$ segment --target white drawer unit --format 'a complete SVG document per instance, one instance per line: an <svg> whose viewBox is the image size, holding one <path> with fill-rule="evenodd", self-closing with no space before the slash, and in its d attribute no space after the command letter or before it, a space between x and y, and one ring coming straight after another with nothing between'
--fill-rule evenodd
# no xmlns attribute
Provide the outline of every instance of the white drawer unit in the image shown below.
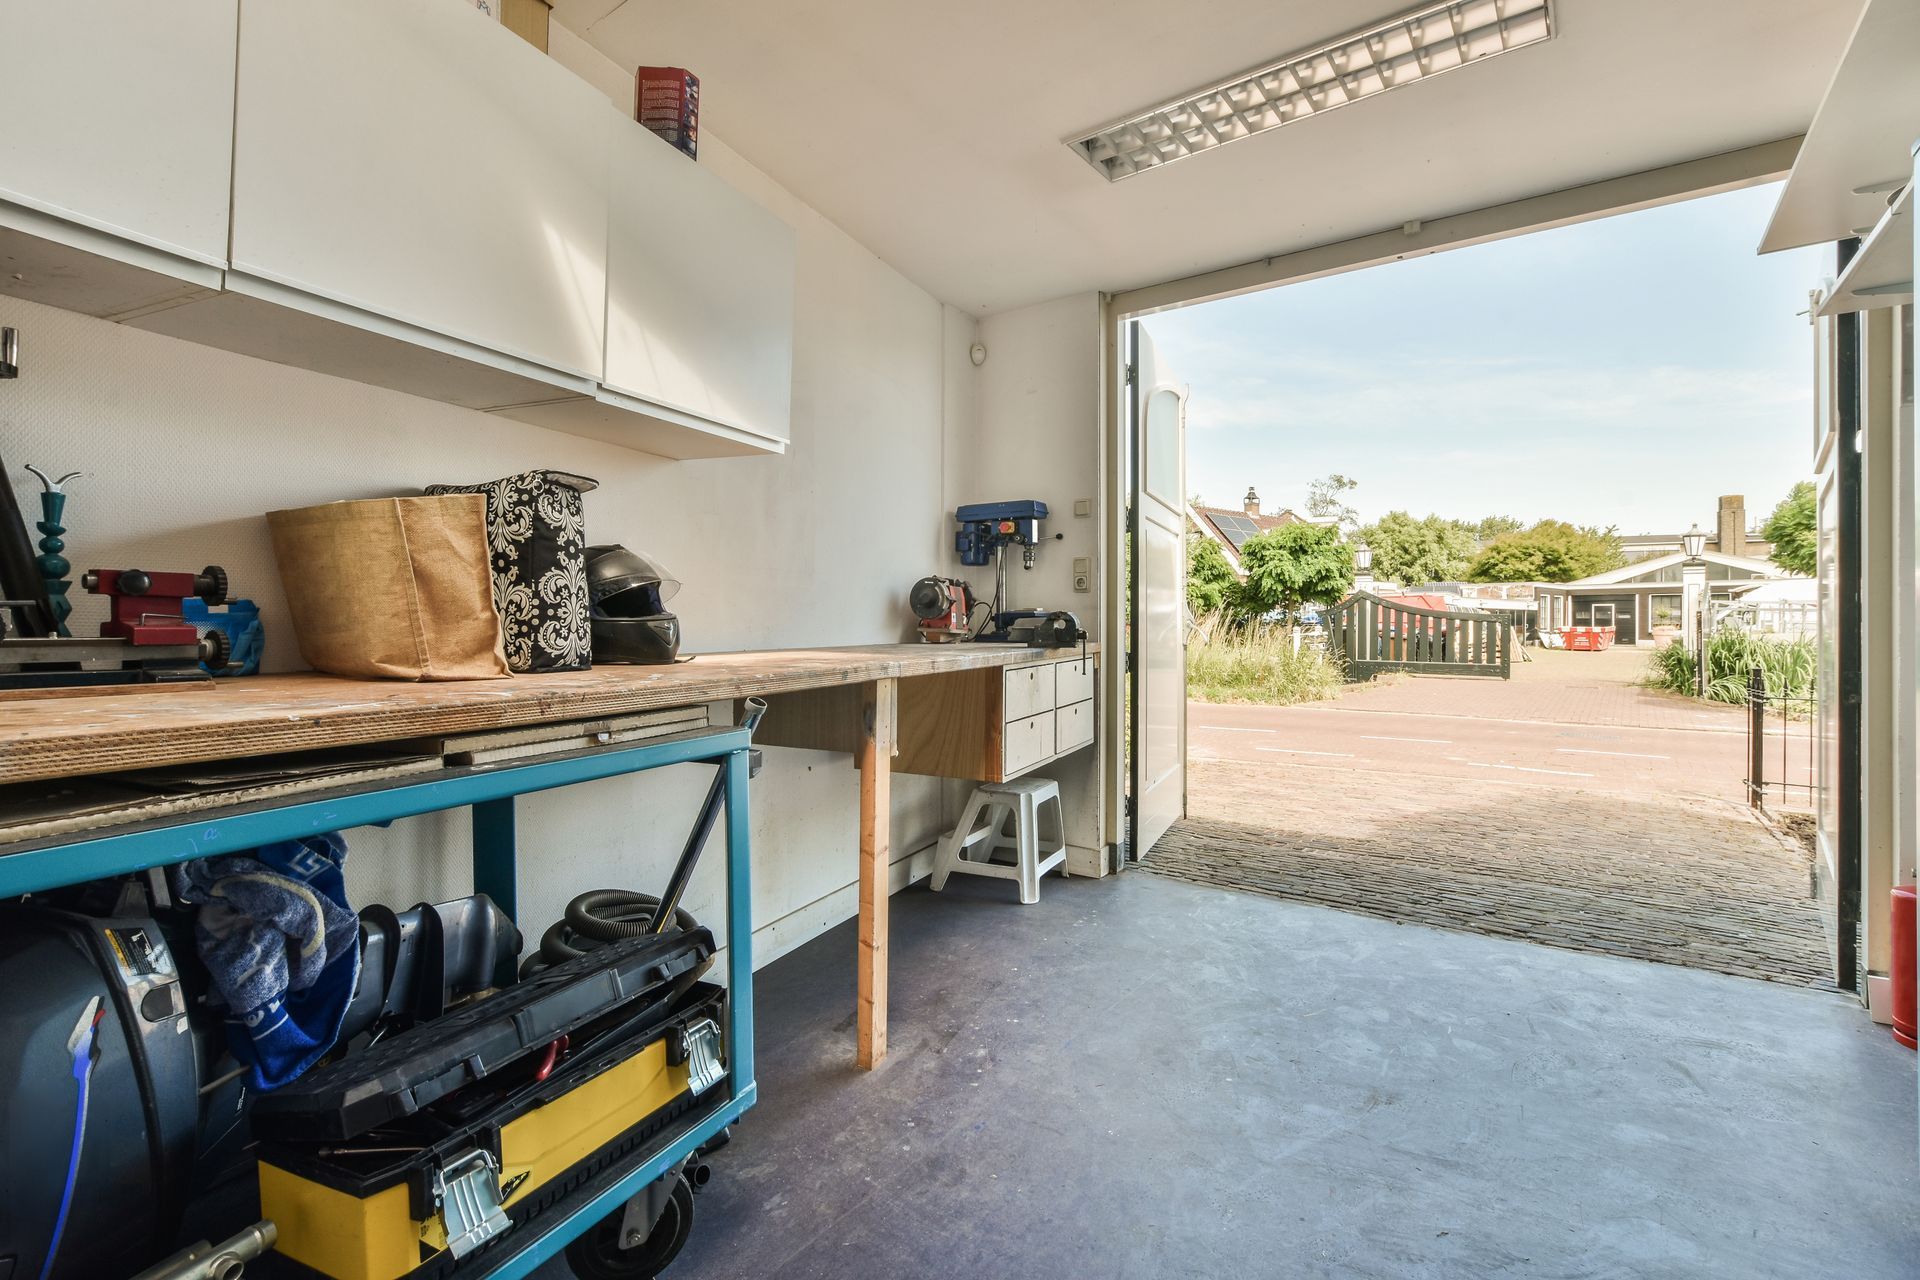
<svg viewBox="0 0 1920 1280"><path fill-rule="evenodd" d="M1095 735L1094 704L1090 699L1059 708L1054 712L1055 741L1054 754L1064 754L1092 742Z"/></svg>
<svg viewBox="0 0 1920 1280"><path fill-rule="evenodd" d="M1071 661L1057 663L1054 668L1056 685L1054 702L1057 707L1063 707L1094 698L1094 660L1089 657Z"/></svg>
<svg viewBox="0 0 1920 1280"><path fill-rule="evenodd" d="M1096 701L1090 695L1067 703L1060 692L1092 694L1090 679L1098 655L1034 650L1004 654L1014 666L984 665L956 671L901 677L898 688L898 741L891 768L897 773L993 782L1007 781L1089 747L1097 737ZM853 752L861 749L863 710L853 686L782 696L759 736L766 745Z"/></svg>
<svg viewBox="0 0 1920 1280"><path fill-rule="evenodd" d="M1053 708L1055 704L1055 663L1007 668L1003 674L1003 711L1005 720L1010 723Z"/></svg>
<svg viewBox="0 0 1920 1280"><path fill-rule="evenodd" d="M1054 712L1045 712L1007 723L1003 731L1003 749L1002 778L1010 778L1056 755Z"/></svg>
<svg viewBox="0 0 1920 1280"><path fill-rule="evenodd" d="M1062 661L1051 661L1006 668L1000 673L1002 738L999 775L984 780L1001 782L1091 744L1095 738L1094 695L1094 659L1088 657Z"/></svg>

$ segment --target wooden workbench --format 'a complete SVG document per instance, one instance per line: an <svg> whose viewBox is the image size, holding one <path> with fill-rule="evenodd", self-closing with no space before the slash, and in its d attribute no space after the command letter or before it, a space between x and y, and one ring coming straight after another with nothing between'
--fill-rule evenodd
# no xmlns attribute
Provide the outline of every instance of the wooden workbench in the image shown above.
<svg viewBox="0 0 1920 1280"><path fill-rule="evenodd" d="M858 1059L863 1067L877 1063L886 1051L887 875L891 860L890 777L898 740L899 681L951 675L1079 657L1082 650L1036 650L1020 646L916 644L781 650L702 655L674 666L616 666L498 680L420 683L357 680L313 674L268 676L219 681L214 687L55 699L0 699L0 784L23 782L581 720L758 696L774 701L768 724L780 724L780 697L836 689L855 701L858 713L816 744L851 751L861 771L859 833ZM788 729L765 738L773 745L816 745L812 729Z"/></svg>

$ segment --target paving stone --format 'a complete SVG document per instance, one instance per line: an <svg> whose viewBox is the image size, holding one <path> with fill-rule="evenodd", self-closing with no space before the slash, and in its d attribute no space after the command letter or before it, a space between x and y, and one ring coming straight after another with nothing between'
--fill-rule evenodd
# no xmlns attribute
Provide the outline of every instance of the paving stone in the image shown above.
<svg viewBox="0 0 1920 1280"><path fill-rule="evenodd" d="M1403 775L1384 787L1379 775L1286 764L1194 760L1189 767L1189 816L1162 838L1145 865L1157 874L1374 916L1801 985L1830 983L1826 948L1804 852L1777 839L1742 806L1683 797L1556 788L1544 802L1539 785Z"/></svg>

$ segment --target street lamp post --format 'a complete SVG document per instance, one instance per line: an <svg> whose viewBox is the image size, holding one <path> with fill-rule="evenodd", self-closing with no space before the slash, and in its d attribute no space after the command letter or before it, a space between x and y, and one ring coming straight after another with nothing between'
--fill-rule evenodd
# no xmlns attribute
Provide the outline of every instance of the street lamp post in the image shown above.
<svg viewBox="0 0 1920 1280"><path fill-rule="evenodd" d="M1704 694L1704 659L1703 610L1706 593L1706 564L1702 557L1706 536L1696 523L1681 539L1686 558L1682 565L1683 607L1683 642L1687 652L1695 657L1697 694Z"/></svg>
<svg viewBox="0 0 1920 1280"><path fill-rule="evenodd" d="M1374 588L1374 580L1371 572L1373 553L1371 549L1363 540L1353 546L1353 558L1356 571L1354 589L1356 593L1363 592L1371 593Z"/></svg>

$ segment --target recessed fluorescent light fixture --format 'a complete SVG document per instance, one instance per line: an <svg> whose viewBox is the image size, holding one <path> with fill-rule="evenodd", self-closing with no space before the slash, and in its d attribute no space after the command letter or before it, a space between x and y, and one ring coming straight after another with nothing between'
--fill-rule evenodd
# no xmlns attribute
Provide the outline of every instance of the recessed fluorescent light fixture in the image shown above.
<svg viewBox="0 0 1920 1280"><path fill-rule="evenodd" d="M1550 0L1447 0L1428 4L1145 110L1067 143L1111 182L1340 107L1385 91L1549 39L1554 34Z"/></svg>

